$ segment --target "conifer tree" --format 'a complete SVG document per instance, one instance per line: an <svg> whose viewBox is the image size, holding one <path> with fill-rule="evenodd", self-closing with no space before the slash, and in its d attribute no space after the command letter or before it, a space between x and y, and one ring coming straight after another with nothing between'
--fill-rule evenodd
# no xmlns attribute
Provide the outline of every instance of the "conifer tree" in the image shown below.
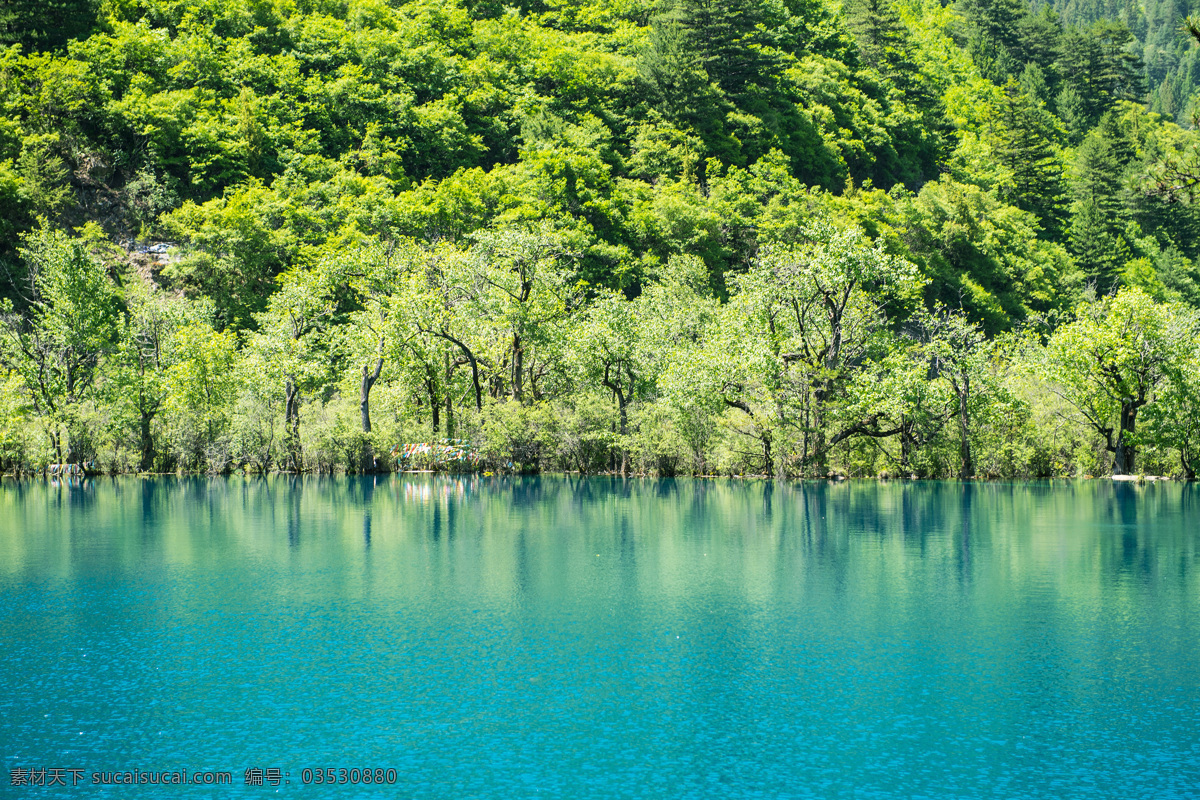
<svg viewBox="0 0 1200 800"><path fill-rule="evenodd" d="M1048 83L1053 87L1058 79L1053 67L1058 57L1060 43L1063 33L1061 21L1051 6L1047 5L1043 7L1040 13L1025 15L1019 18L1017 25L1018 36L1017 55L1019 61L1025 64L1035 64L1046 73Z"/></svg>
<svg viewBox="0 0 1200 800"><path fill-rule="evenodd" d="M1073 199L1070 236L1071 247L1084 274L1095 283L1097 290L1106 293L1115 288L1122 268L1132 255L1125 234L1129 216L1125 197L1124 172L1132 157L1132 148L1120 133L1111 114L1107 115L1102 123L1085 138L1076 155L1071 184Z"/></svg>
<svg viewBox="0 0 1200 800"><path fill-rule="evenodd" d="M735 98L744 93L748 85L769 80L778 69L778 61L768 47L769 43L763 25L764 20L763 5L753 0L682 0L674 15L687 32L688 37L711 81L715 83L728 95Z"/></svg>
<svg viewBox="0 0 1200 800"><path fill-rule="evenodd" d="M1065 127L1070 143L1078 143L1086 133L1088 128L1087 113L1082 96L1072 85L1066 85L1055 97L1055 112Z"/></svg>
<svg viewBox="0 0 1200 800"><path fill-rule="evenodd" d="M1028 13L1020 0L959 0L958 9L965 23L966 45L968 51L983 74L994 82L1002 84L1013 72L1019 73L1017 58L1020 46L1019 25Z"/></svg>
<svg viewBox="0 0 1200 800"><path fill-rule="evenodd" d="M1046 103L1049 98L1049 87L1047 83L1044 70L1035 62L1028 62L1020 78L1020 85L1023 92L1033 101L1040 104Z"/></svg>
<svg viewBox="0 0 1200 800"><path fill-rule="evenodd" d="M0 5L0 45L20 44L31 50L49 50L64 46L69 40L86 36L96 22L97 0L1 0Z"/></svg>
<svg viewBox="0 0 1200 800"><path fill-rule="evenodd" d="M893 0L847 0L843 8L846 25L858 44L861 64L888 78L902 93L906 101L926 117L926 125L930 130L949 127L939 106L938 99L921 80L921 71L914 55L914 45Z"/></svg>
<svg viewBox="0 0 1200 800"><path fill-rule="evenodd" d="M1001 199L1036 215L1053 239L1061 232L1064 201L1063 169L1054 144L1055 128L1053 118L1037 100L1011 78L1006 86L996 133L996 151L998 160L1008 168L1014 180Z"/></svg>
<svg viewBox="0 0 1200 800"><path fill-rule="evenodd" d="M1114 290L1119 283L1120 272L1132 255L1129 245L1122 234L1115 230L1100 203L1093 200L1085 200L1074 203L1069 234L1071 248L1080 269L1099 294L1107 294Z"/></svg>
<svg viewBox="0 0 1200 800"><path fill-rule="evenodd" d="M1140 101L1145 92L1141 60L1130 48L1133 38L1129 30L1123 23L1104 20L1085 30L1070 30L1063 36L1056 67L1064 83L1078 92L1085 125L1093 125L1117 103L1123 100Z"/></svg>
<svg viewBox="0 0 1200 800"><path fill-rule="evenodd" d="M1110 103L1114 103L1125 100L1139 102L1145 94L1144 65L1141 58L1135 51L1136 39L1124 22L1104 20L1092 26L1088 33L1098 41L1100 52L1100 72L1097 77Z"/></svg>
<svg viewBox="0 0 1200 800"><path fill-rule="evenodd" d="M858 44L862 64L873 68L882 74L901 66L912 68L911 61L911 45L907 32L893 2L889 0L847 0L842 11L846 25Z"/></svg>

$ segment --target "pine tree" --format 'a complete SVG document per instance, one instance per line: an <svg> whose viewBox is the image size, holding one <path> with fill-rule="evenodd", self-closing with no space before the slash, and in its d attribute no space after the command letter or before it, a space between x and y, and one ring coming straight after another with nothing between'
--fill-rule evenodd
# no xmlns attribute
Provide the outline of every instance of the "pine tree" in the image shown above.
<svg viewBox="0 0 1200 800"><path fill-rule="evenodd" d="M872 69L892 82L901 92L908 104L919 110L926 119L927 127L933 131L948 126L941 109L939 99L921 80L921 70L914 56L914 45L893 0L848 0L843 7L846 26L854 36L859 48L861 64Z"/></svg>
<svg viewBox="0 0 1200 800"><path fill-rule="evenodd" d="M764 20L763 5L755 0L682 0L673 15L687 32L688 38L711 81L716 84L729 96L735 98L743 94L748 85L768 82L779 69L779 61L771 49L763 25Z"/></svg>
<svg viewBox="0 0 1200 800"><path fill-rule="evenodd" d="M1121 270L1131 257L1131 251L1124 233L1132 217L1127 201L1124 174L1133 157L1133 147L1121 133L1111 113L1084 140L1077 152L1071 180L1073 202L1069 240L1080 269L1095 283L1098 290L1106 293L1116 288Z"/></svg>
<svg viewBox="0 0 1200 800"><path fill-rule="evenodd" d="M876 69L881 74L887 74L898 67L915 71L911 55L911 43L906 29L892 0L847 0L843 6L842 12L847 29L852 33L858 45L862 65Z"/></svg>
<svg viewBox="0 0 1200 800"><path fill-rule="evenodd" d="M1020 49L1019 26L1028 13L1020 0L959 0L957 7L964 20L966 36L966 48L984 76L1001 85L1014 72L1019 73L1017 57Z"/></svg>
<svg viewBox="0 0 1200 800"><path fill-rule="evenodd" d="M1137 41L1125 23L1104 19L1089 28L1089 34L1098 42L1100 50L1100 72L1097 78L1111 105L1124 100L1140 102L1146 93L1142 58L1130 49Z"/></svg>
<svg viewBox="0 0 1200 800"><path fill-rule="evenodd" d="M1062 166L1054 145L1055 127L1053 118L1043 106L1011 78L1006 86L997 126L995 148L998 160L1012 173L1013 182L1002 199L1037 216L1051 238L1057 238L1061 230L1065 199Z"/></svg>
<svg viewBox="0 0 1200 800"><path fill-rule="evenodd" d="M1044 73L1051 88L1056 85L1057 75L1054 71L1054 65L1057 59L1063 31L1059 17L1050 6L1045 6L1040 13L1025 15L1018 20L1017 30L1018 34L1018 60L1025 64L1036 64Z"/></svg>
<svg viewBox="0 0 1200 800"><path fill-rule="evenodd" d="M1049 100L1049 87L1047 83L1044 70L1035 62L1028 62L1020 78L1021 90L1037 103L1044 104Z"/></svg>
<svg viewBox="0 0 1200 800"><path fill-rule="evenodd" d="M1071 115L1078 117L1078 128L1089 128L1100 116L1107 104L1107 100L1097 79L1100 69L1101 52L1098 42L1081 30L1073 29L1066 32L1060 42L1060 49L1056 67L1062 81L1063 87L1060 93L1069 90L1076 96L1071 99ZM1064 120L1070 127L1073 121Z"/></svg>
<svg viewBox="0 0 1200 800"><path fill-rule="evenodd" d="M724 122L730 102L711 83L701 57L692 42L690 32L675 13L661 15L653 20L649 44L638 57L638 72L649 92L649 99L663 115L681 128L694 130L700 135L711 154L735 158L736 144L726 132Z"/></svg>
<svg viewBox="0 0 1200 800"><path fill-rule="evenodd" d="M98 0L0 0L0 45L22 44L27 50L49 50L61 47L72 39L85 37L96 22Z"/></svg>
<svg viewBox="0 0 1200 800"><path fill-rule="evenodd" d="M1145 92L1141 59L1128 48L1133 41L1132 34L1123 23L1104 20L1085 30L1070 30L1062 38L1056 68L1064 84L1078 93L1086 126L1094 125L1109 109L1122 100L1140 101Z"/></svg>
<svg viewBox="0 0 1200 800"><path fill-rule="evenodd" d="M638 63L639 74L657 95L654 99L667 110L670 116L677 118L686 114L687 110L702 104L698 100L708 89L708 78L700 58L693 49L686 29L674 15L663 15L653 20L648 46L640 55Z"/></svg>
<svg viewBox="0 0 1200 800"><path fill-rule="evenodd" d="M1070 247L1081 272L1095 287L1098 294L1109 294L1118 286L1121 271L1132 256L1129 244L1121 234L1112 230L1111 220L1098 202L1088 200L1076 202L1073 208L1069 236Z"/></svg>

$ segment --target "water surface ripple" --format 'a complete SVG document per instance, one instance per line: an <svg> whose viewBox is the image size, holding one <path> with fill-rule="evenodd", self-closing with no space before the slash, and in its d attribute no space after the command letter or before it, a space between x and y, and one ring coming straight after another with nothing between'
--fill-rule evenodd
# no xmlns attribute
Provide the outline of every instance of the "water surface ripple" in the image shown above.
<svg viewBox="0 0 1200 800"><path fill-rule="evenodd" d="M0 496L0 797L309 797L498 798L1200 798L1200 487L1178 485L878 483L826 484L553 478L514 479L383 476L376 478L105 479L77 485L6 481ZM231 787L90 786L92 771L230 770ZM303 769L394 767L395 786L303 786ZM13 787L13 769L84 769L79 787ZM279 768L289 785L246 786L248 768Z"/></svg>

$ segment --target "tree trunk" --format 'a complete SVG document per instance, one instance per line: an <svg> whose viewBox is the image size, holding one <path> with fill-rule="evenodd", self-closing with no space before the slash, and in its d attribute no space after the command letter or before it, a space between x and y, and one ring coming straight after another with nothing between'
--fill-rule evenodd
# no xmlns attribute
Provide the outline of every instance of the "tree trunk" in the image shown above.
<svg viewBox="0 0 1200 800"><path fill-rule="evenodd" d="M299 473L302 468L302 456L300 444L299 390L295 383L294 378L290 376L285 381L285 430L286 470L292 472Z"/></svg>
<svg viewBox="0 0 1200 800"><path fill-rule="evenodd" d="M1113 450L1115 458L1113 471L1114 475L1127 475L1132 474L1135 467L1136 448L1132 441L1136 426L1136 419L1140 404L1133 399L1126 397L1122 402L1120 417L1120 425L1115 446Z"/></svg>
<svg viewBox="0 0 1200 800"><path fill-rule="evenodd" d="M445 389L444 393L445 407L445 423L446 435L448 439L452 439L455 435L454 430L454 422L452 402L452 394L450 390L452 378L452 364L448 351L445 355Z"/></svg>
<svg viewBox="0 0 1200 800"><path fill-rule="evenodd" d="M960 466L959 479L966 480L973 478L975 473L974 463L969 440L969 413L967 403L969 395L969 383L964 381L962 391L958 392L960 447Z"/></svg>
<svg viewBox="0 0 1200 800"><path fill-rule="evenodd" d="M466 357L472 369L472 380L475 396L477 412L482 410L482 391L481 378L479 370L479 363L477 357L465 343L445 332L429 331L432 333L456 345Z"/></svg>
<svg viewBox="0 0 1200 800"><path fill-rule="evenodd" d="M431 409L432 425L432 438L436 439L440 428L440 405L437 395L437 378L433 368L426 365L426 379L425 381Z"/></svg>
<svg viewBox="0 0 1200 800"><path fill-rule="evenodd" d="M811 466L814 477L825 477L828 473L826 458L826 452L827 448L824 427L823 415L819 405L813 410L812 419L811 448Z"/></svg>
<svg viewBox="0 0 1200 800"><path fill-rule="evenodd" d="M380 357L377 361L373 372L368 372L367 364L362 365L362 378L360 392L360 406L362 430L364 435L360 467L362 473L374 472L376 468L372 442L369 435L371 431L370 408L370 393L374 383L378 380L384 360Z"/></svg>
<svg viewBox="0 0 1200 800"><path fill-rule="evenodd" d="M613 392L618 401L619 421L619 434L621 438L620 455L621 453L620 473L623 477L627 475L628 469L628 451L625 445L625 438L628 433L628 400L620 382L620 377L614 382L610 376L610 366L606 366L603 384Z"/></svg>
<svg viewBox="0 0 1200 800"><path fill-rule="evenodd" d="M621 454L620 473L622 477L627 475L629 467L629 454L626 445L626 438L628 434L628 420L627 403L623 394L619 394L619 434L621 438Z"/></svg>
<svg viewBox="0 0 1200 800"><path fill-rule="evenodd" d="M521 339L519 335L513 335L512 387L512 397L519 402L522 400L523 390L523 379L524 365Z"/></svg>
<svg viewBox="0 0 1200 800"><path fill-rule="evenodd" d="M828 392L822 389L818 389L813 392L812 425L813 430L811 439L812 467L814 477L823 478L828 476L827 455L828 444L826 439L825 424L825 411Z"/></svg>
<svg viewBox="0 0 1200 800"><path fill-rule="evenodd" d="M482 393L479 373L477 361L473 355L469 355L469 359L472 370L472 378L474 391L476 402L477 411L482 411Z"/></svg>
<svg viewBox="0 0 1200 800"><path fill-rule="evenodd" d="M140 413L139 427L140 449L141 453L140 464L140 468L143 472L147 472L151 470L153 466L153 443L151 433L151 423L153 415L144 412Z"/></svg>
<svg viewBox="0 0 1200 800"><path fill-rule="evenodd" d="M61 440L61 433L57 430L57 426L52 424L50 427L50 437L53 448L55 452L56 464L64 464Z"/></svg>

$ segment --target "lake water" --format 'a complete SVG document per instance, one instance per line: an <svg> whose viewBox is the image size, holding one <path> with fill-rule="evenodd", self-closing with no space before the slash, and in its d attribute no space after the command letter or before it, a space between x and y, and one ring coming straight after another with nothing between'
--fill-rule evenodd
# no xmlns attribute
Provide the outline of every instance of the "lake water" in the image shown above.
<svg viewBox="0 0 1200 800"><path fill-rule="evenodd" d="M1200 798L1200 487L1182 485L877 483L826 484L549 478L510 479L385 476L377 478L102 480L76 485L5 481L0 493L0 797L803 798ZM229 771L231 786L92 786L93 772ZM67 786L13 786L13 779L35 769L60 770ZM322 768L347 769L345 786L313 785ZM383 769L384 785L366 785L351 768ZM264 786L245 785L249 768L264 770Z"/></svg>

